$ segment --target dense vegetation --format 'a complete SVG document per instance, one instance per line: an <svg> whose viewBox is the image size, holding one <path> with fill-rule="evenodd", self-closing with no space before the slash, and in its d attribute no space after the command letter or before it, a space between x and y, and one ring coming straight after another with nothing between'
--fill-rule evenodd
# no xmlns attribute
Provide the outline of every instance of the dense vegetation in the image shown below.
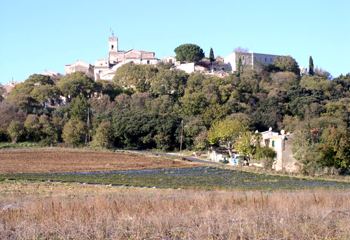
<svg viewBox="0 0 350 240"><path fill-rule="evenodd" d="M229 139L247 154L256 154L245 144L248 135L257 130L262 131L271 127L275 130L283 129L294 133L294 156L302 163L304 172L309 174L326 169L336 172L346 173L350 165L349 109L350 97L350 74L331 79L327 72L313 68L310 74L300 75L300 69L292 57L276 59L275 64L258 71L241 68L239 72L223 78L197 73L189 75L181 71L171 69L170 65L160 64L156 66L128 64L118 69L113 81L94 81L80 72L56 79L36 74L29 77L25 82L18 84L10 94L4 98L0 98L0 141L30 141L39 142L45 145L52 145L63 142L68 145L77 146L88 144L95 147L111 148L152 149L172 150L181 148L194 149L204 149L210 144L218 144L225 140ZM233 131L229 138L220 139L220 132L226 132L225 126L235 126L235 122L242 124L235 127L239 133ZM260 149L260 155L266 150Z"/></svg>

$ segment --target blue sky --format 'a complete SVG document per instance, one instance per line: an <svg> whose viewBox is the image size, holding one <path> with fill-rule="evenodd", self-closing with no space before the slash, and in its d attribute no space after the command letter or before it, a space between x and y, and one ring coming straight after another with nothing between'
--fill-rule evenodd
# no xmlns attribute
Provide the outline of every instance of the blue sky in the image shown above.
<svg viewBox="0 0 350 240"><path fill-rule="evenodd" d="M350 0L290 0L286 1L278 0L223 0L219 1L199 0L101 0L97 1L71 0L3 0L0 9L0 57L1 83L9 82L13 77L15 81L25 80L30 74L51 70L64 73L64 65L81 59L91 63L107 55L107 41L111 27L119 39L120 49L128 50L132 48L153 51L160 58L174 54L174 48L183 43L195 43L201 46L207 54L212 46L216 55L226 56L237 47L243 47L255 52L276 54L291 55L298 61L300 66L308 66L308 56L312 55L316 65L329 71L334 76L350 72L350 16L348 12L350 8Z"/></svg>

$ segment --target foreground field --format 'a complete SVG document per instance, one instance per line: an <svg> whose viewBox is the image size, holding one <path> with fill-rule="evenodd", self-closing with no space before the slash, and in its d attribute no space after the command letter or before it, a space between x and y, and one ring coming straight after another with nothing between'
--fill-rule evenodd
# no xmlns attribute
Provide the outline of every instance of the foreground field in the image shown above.
<svg viewBox="0 0 350 240"><path fill-rule="evenodd" d="M230 190L234 189L251 190L303 189L318 188L329 188L350 189L350 182L345 182L329 181L263 174L213 167L182 161L169 159L165 157L153 157L146 155L115 152L104 152L64 149L33 149L31 150L12 150L0 151L0 181L8 180L24 180L37 181L70 182L124 186L191 189L214 190Z"/></svg>
<svg viewBox="0 0 350 240"><path fill-rule="evenodd" d="M0 239L236 239L350 239L350 182L327 181L252 173L195 164L159 157L153 157L134 154L58 149L36 149L34 150L10 150L0 151Z"/></svg>
<svg viewBox="0 0 350 240"><path fill-rule="evenodd" d="M100 171L113 170L143 169L146 168L148 169L159 168L189 167L195 165L187 162L177 161L164 158L153 157L127 153L117 152L98 152L98 151L63 149L31 149L25 150L21 149L15 150L0 150L0 173L31 173L54 172Z"/></svg>
<svg viewBox="0 0 350 240"><path fill-rule="evenodd" d="M1 182L0 190L0 239L350 239L349 219L350 215L350 191L328 190L306 190L289 192L285 191L270 192L248 191L210 191L122 188L73 184L10 182Z"/></svg>

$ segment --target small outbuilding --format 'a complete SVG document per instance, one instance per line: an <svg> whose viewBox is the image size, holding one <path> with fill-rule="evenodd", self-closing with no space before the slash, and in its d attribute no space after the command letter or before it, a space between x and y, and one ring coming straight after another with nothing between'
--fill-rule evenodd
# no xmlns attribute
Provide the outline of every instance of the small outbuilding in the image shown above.
<svg viewBox="0 0 350 240"><path fill-rule="evenodd" d="M273 167L276 171L282 171L295 172L299 171L297 162L293 156L292 148L293 136L291 133L286 133L283 129L279 132L273 132L271 127L269 130L261 133L261 146L271 147L276 153L276 158Z"/></svg>

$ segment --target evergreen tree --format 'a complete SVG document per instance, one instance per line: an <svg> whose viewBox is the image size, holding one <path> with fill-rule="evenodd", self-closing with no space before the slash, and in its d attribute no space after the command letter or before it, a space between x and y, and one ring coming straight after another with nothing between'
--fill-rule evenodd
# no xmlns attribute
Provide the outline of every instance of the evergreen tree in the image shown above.
<svg viewBox="0 0 350 240"><path fill-rule="evenodd" d="M309 61L309 75L313 76L314 74L314 65L312 56L310 56Z"/></svg>
<svg viewBox="0 0 350 240"><path fill-rule="evenodd" d="M214 52L212 48L210 48L210 52L209 57L210 63L213 63L215 60Z"/></svg>
<svg viewBox="0 0 350 240"><path fill-rule="evenodd" d="M242 64L242 60L239 56L239 58L236 68L236 74L238 78L242 72L243 65Z"/></svg>
<svg viewBox="0 0 350 240"><path fill-rule="evenodd" d="M71 118L80 119L78 120L86 121L88 117L88 114L89 104L87 100L83 95L79 95L73 99L70 105L70 112Z"/></svg>
<svg viewBox="0 0 350 240"><path fill-rule="evenodd" d="M174 50L176 54L176 59L177 61L186 62L188 63L193 62L197 63L204 58L205 55L203 49L198 46L199 45L193 44L183 44L179 46Z"/></svg>

